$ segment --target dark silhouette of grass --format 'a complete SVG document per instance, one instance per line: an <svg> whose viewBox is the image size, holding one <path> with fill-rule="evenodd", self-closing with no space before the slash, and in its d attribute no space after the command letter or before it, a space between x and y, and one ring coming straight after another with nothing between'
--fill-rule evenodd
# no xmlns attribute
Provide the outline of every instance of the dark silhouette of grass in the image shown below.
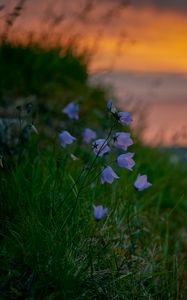
<svg viewBox="0 0 187 300"><path fill-rule="evenodd" d="M56 88L60 87L66 89L71 89L73 85L87 85L88 75L86 61L85 57L82 55L77 56L72 53L71 49L65 49L64 53L61 49L44 49L38 46L32 45L26 46L18 44L14 45L5 41L0 47L0 88L1 96L6 93L13 96L27 96L31 94L35 94L42 97L48 86ZM52 88L50 93L54 92Z"/></svg>

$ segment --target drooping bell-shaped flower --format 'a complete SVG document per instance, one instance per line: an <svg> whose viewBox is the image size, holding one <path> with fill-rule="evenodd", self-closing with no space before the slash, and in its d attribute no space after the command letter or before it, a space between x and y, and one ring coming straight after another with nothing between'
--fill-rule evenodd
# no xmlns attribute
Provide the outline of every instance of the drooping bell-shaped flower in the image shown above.
<svg viewBox="0 0 187 300"><path fill-rule="evenodd" d="M129 153L131 152L123 154L122 154L117 157L117 163L119 167L124 168L125 168L132 171L133 166L134 168L135 162L132 157L134 156L134 153Z"/></svg>
<svg viewBox="0 0 187 300"><path fill-rule="evenodd" d="M79 114L78 116L79 110L79 105L77 103L73 102L72 102L67 105L65 107L62 111L70 118L68 119L77 119L75 120L79 119Z"/></svg>
<svg viewBox="0 0 187 300"><path fill-rule="evenodd" d="M96 132L89 128L85 128L82 134L83 140L85 143L89 143L96 138Z"/></svg>
<svg viewBox="0 0 187 300"><path fill-rule="evenodd" d="M123 125L128 125L133 121L132 116L130 112L118 112L117 114L119 122L120 123Z"/></svg>
<svg viewBox="0 0 187 300"><path fill-rule="evenodd" d="M109 100L107 103L107 108L113 115L117 116L116 112L117 114L117 111L116 107L114 107L112 100Z"/></svg>
<svg viewBox="0 0 187 300"><path fill-rule="evenodd" d="M134 183L134 187L139 191L143 191L143 190L148 188L153 185L147 181L147 175L144 175L138 174L138 176L135 182Z"/></svg>
<svg viewBox="0 0 187 300"><path fill-rule="evenodd" d="M76 141L76 138L71 135L68 131L64 131L59 134L59 140L60 144L64 149L66 146L67 145L72 144L75 139Z"/></svg>
<svg viewBox="0 0 187 300"><path fill-rule="evenodd" d="M104 208L102 205L98 205L98 206L93 205L94 211L94 217L96 221L98 221L102 219L107 213L108 212L108 208Z"/></svg>
<svg viewBox="0 0 187 300"><path fill-rule="evenodd" d="M107 108L110 112L111 111L113 104L112 100L111 99L107 101Z"/></svg>
<svg viewBox="0 0 187 300"><path fill-rule="evenodd" d="M101 182L102 184L106 182L106 183L113 184L111 183L115 180L113 179L117 179L119 178L117 174L114 172L112 168L108 166L109 167L107 167L102 170L101 177Z"/></svg>
<svg viewBox="0 0 187 300"><path fill-rule="evenodd" d="M104 155L108 154L110 151L110 149L108 145L106 140L104 139L100 139L96 140L92 145L92 148L95 154L101 157Z"/></svg>
<svg viewBox="0 0 187 300"><path fill-rule="evenodd" d="M126 151L129 146L133 144L133 142L130 136L130 133L121 132L117 132L117 134L116 132L113 138L114 142L114 146L116 146L118 148L122 149Z"/></svg>

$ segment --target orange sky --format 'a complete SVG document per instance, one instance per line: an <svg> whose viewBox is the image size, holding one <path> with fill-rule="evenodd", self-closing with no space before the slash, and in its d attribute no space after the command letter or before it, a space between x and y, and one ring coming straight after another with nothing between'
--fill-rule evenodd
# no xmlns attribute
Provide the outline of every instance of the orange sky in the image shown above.
<svg viewBox="0 0 187 300"><path fill-rule="evenodd" d="M129 8L123 13L123 17L120 22L121 29L126 30L126 38L120 50L120 54L118 59L115 58L116 52L116 46L119 42L119 37L114 34L114 29L111 33L107 32L100 42L100 46L98 60L94 62L94 68L102 68L107 66L109 60L115 59L115 63L115 70L147 71L187 72L187 17L173 12L163 12L149 8L150 9L139 9Z"/></svg>
<svg viewBox="0 0 187 300"><path fill-rule="evenodd" d="M145 7L130 6L124 7L118 14L101 25L103 13L116 5L118 1L114 2L101 2L95 6L90 17L94 21L89 23L89 14L88 17L88 23L84 23L76 16L71 20L72 14L78 13L79 6L85 2L85 0L73 1L54 1L28 0L25 5L24 13L17 19L13 28L16 33L24 32L28 32L34 28L35 31L42 30L46 24L45 17L46 9L53 15L58 17L66 11L68 17L66 21L60 23L55 31L54 26L48 27L48 30L53 36L56 31L64 38L65 33L70 36L76 33L81 35L81 44L88 45L96 46L98 54L93 61L91 68L92 70L108 68L115 61L115 70L146 71L187 72L187 14L169 9L165 10L157 9L150 6ZM7 0L7 13L11 11L17 1L13 0ZM3 25L4 18L0 18L0 25ZM98 40L98 32L103 35ZM95 18L100 15L99 21ZM52 3L50 7L46 5Z"/></svg>

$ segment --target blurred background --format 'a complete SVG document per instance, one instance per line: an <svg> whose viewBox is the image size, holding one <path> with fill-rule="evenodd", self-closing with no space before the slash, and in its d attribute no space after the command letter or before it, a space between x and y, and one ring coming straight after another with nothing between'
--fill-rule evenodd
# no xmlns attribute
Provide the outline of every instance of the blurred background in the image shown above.
<svg viewBox="0 0 187 300"><path fill-rule="evenodd" d="M109 95L118 101L122 109L133 103L134 110L141 111L144 128L141 128L143 141L151 145L161 145L165 147L187 147L187 141L187 28L187 2L183 0L167 0L163 1L157 0L134 0L126 1L118 0L114 1L106 0L79 0L75 1L53 0L23 0L19 1L13 0L0 0L0 22L1 40L10 40L13 44L18 42L25 45L32 42L41 44L47 48L54 46L71 48L78 55L84 54L85 64L88 64L88 79L91 85L105 85ZM2 80L3 76L1 71Z"/></svg>

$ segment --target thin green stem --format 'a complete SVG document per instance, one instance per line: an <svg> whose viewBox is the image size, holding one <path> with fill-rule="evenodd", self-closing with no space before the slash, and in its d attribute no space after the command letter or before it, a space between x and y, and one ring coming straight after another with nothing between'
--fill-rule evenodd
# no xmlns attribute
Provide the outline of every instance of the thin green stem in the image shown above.
<svg viewBox="0 0 187 300"><path fill-rule="evenodd" d="M115 122L112 127L111 127L107 137L96 155L96 156L91 164L89 168L86 169L87 170L87 172L84 177L84 179L78 190L76 197L74 206L71 211L70 213L63 224L61 229L63 229L69 219L71 219L73 215L77 205L79 196L82 190L85 188L83 184L84 184L85 178L87 178L95 163L99 155L105 146L107 141L108 141L111 135L112 131L115 126ZM62 206L62 205L69 196L74 188L81 178L85 170L85 169L86 168L83 168L80 174L77 179L68 192L64 198L64 200L60 205L58 208L58 211Z"/></svg>

